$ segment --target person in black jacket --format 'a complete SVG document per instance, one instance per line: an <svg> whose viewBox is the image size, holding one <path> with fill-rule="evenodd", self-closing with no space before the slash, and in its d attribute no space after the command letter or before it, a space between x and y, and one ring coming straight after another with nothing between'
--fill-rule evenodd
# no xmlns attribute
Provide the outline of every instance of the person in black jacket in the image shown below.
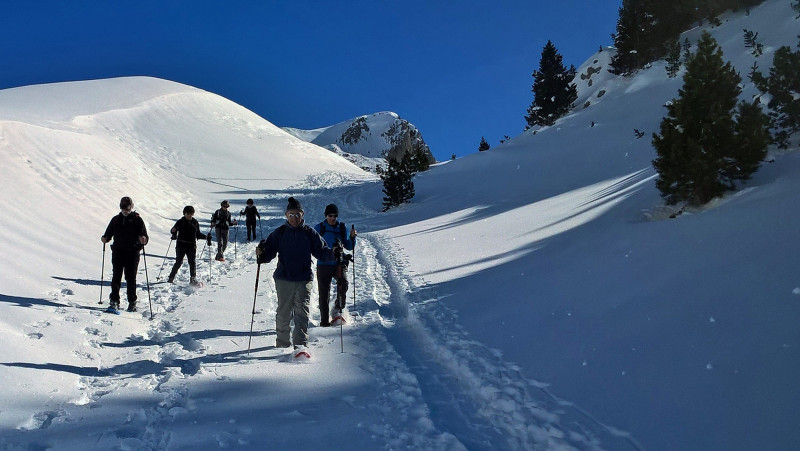
<svg viewBox="0 0 800 451"><path fill-rule="evenodd" d="M231 215L228 209L230 205L226 199L221 202L221 208L215 211L211 219L211 227L215 228L218 247L215 259L219 261L224 261L224 256L223 254L227 247L229 232L229 227L236 224L236 220L232 219Z"/></svg>
<svg viewBox="0 0 800 451"><path fill-rule="evenodd" d="M311 227L305 224L303 218L304 213L300 202L290 196L285 213L287 222L276 229L256 247L257 263L268 263L277 256L278 260L273 276L278 302L276 317L276 347L287 348L293 344L298 353L304 353L308 343L308 320L313 277L311 255L319 260L336 261L336 254L327 245L322 237ZM290 341L290 323L293 318L295 327Z"/></svg>
<svg viewBox="0 0 800 451"><path fill-rule="evenodd" d="M127 286L128 311L136 311L136 278L141 251L149 239L145 225L139 214L133 211L134 204L130 197L126 196L120 199L120 213L112 218L101 238L102 243L107 243L113 239L112 250L112 271L111 292L109 298L111 308L119 310L121 281L124 273Z"/></svg>
<svg viewBox="0 0 800 451"><path fill-rule="evenodd" d="M196 240L201 239L207 240L209 237L201 232L199 224L197 220L193 218L195 211L192 205L186 205L183 210L183 217L177 221L171 231L171 239L176 241L175 249L176 253L176 259L168 278L168 283L173 283L175 277L183 262L184 256L186 257L189 264L191 284L198 284L196 277Z"/></svg>
<svg viewBox="0 0 800 451"><path fill-rule="evenodd" d="M245 215L246 219L247 236L247 240L250 241L251 239L251 231L252 233L252 239L255 240L256 238L256 216L260 220L260 215L257 209L254 205L253 199L248 199L246 202L247 206L240 212L240 215Z"/></svg>

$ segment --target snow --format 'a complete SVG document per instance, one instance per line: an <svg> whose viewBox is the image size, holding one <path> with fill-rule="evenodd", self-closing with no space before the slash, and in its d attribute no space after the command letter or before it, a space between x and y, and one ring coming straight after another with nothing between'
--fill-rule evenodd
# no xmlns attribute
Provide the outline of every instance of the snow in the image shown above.
<svg viewBox="0 0 800 451"><path fill-rule="evenodd" d="M654 187L650 138L682 80L668 78L661 62L631 78L612 77L606 70L611 50L603 49L578 69L601 68L579 84L578 108L551 127L530 130L493 149L433 167L415 178L416 196L411 203L381 214L381 182L334 153L299 139L240 106L214 94L169 81L136 77L34 86L0 91L0 137L6 257L0 264L0 449L382 449L798 449L800 408L800 290L797 194L800 190L800 156L795 138L791 152L775 152L743 190L671 220ZM188 287L188 267L184 264L174 286L163 282L174 257L168 232L185 204L193 204L203 229L221 200L228 199L237 213L251 197L262 213L259 235L278 227L289 195L302 200L309 225L321 221L325 205L336 202L343 220L359 231L347 324L342 329L316 327L319 317L313 300L309 360L301 365L275 346L273 263L259 267L243 229L234 230L224 264L199 255L198 272L205 286ZM139 272L139 312L108 315L97 301L108 296L111 262L99 239L123 195L131 195L152 236ZM746 74L754 59L742 44L742 28L757 31L766 51L758 60L765 72L777 47L796 44L794 13L785 1L771 0L745 14L725 14L722 27L709 28L739 71ZM755 91L743 80L745 98ZM637 140L633 128L647 133Z"/></svg>

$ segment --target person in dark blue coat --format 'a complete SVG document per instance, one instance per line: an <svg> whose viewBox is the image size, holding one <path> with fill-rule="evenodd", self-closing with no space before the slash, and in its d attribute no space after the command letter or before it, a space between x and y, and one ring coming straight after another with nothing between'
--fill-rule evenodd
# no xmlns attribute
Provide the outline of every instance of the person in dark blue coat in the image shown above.
<svg viewBox="0 0 800 451"><path fill-rule="evenodd" d="M336 255L315 230L304 223L304 213L301 203L291 196L285 211L286 222L271 233L266 239L261 241L256 249L257 263L268 263L277 257L278 261L273 276L278 302L276 317L276 347L287 348L293 345L297 353L307 352L308 338L308 320L313 277L311 256L323 261L336 261ZM290 331L290 321L294 319L294 330ZM341 255L342 249L338 248L337 253Z"/></svg>
<svg viewBox="0 0 800 451"><path fill-rule="evenodd" d="M343 312L346 307L346 295L349 285L346 275L349 262L350 254L333 262L318 260L317 265L317 276L319 299L320 324L323 328L331 325L331 317L334 322L343 320ZM325 209L325 220L315 226L315 230L323 237L329 247L333 248L337 242L341 243L345 250L353 251L357 234L356 230L352 228L348 235L346 225L338 220L338 207L334 204L328 204ZM336 279L337 294L333 311L329 311L330 288L333 279Z"/></svg>

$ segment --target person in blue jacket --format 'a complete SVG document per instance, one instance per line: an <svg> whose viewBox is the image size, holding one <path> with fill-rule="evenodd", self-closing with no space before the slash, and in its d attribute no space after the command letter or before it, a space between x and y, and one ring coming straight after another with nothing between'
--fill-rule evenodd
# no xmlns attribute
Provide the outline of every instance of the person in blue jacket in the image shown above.
<svg viewBox="0 0 800 451"><path fill-rule="evenodd" d="M308 320L310 308L310 296L313 278L311 256L323 261L336 261L336 255L342 253L341 246L334 252L314 229L304 223L304 213L301 203L291 196L285 211L287 221L272 232L256 248L257 263L268 263L277 257L278 261L273 275L278 303L276 314L276 347L287 348L294 345L297 355L305 351L308 344ZM290 321L294 319L294 330L290 331Z"/></svg>
<svg viewBox="0 0 800 451"><path fill-rule="evenodd" d="M319 299L320 324L323 328L331 325L331 317L334 322L343 321L343 312L346 307L346 295L349 285L346 276L350 255L344 255L333 262L318 260L317 265L317 276ZM338 241L345 250L353 251L357 234L356 230L352 227L348 235L346 225L338 220L338 207L334 204L328 204L325 209L325 220L315 226L315 230L325 239L327 245L333 249ZM336 278L337 294L333 311L329 312L329 302L331 283Z"/></svg>

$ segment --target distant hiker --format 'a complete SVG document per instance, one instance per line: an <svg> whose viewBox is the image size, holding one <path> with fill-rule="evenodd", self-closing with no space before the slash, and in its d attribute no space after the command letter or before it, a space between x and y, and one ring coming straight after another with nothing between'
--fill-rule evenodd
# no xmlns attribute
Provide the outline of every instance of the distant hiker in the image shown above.
<svg viewBox="0 0 800 451"><path fill-rule="evenodd" d="M319 299L320 324L323 328L331 325L329 317L329 301L331 284L332 280L336 279L337 293L334 309L330 314L334 324L343 320L343 312L346 307L346 295L349 285L346 277L347 267L352 256L338 253L336 261L330 262L317 260L317 276ZM347 229L344 223L338 221L338 207L334 204L328 204L325 209L325 219L314 228L325 240L329 247L334 248L338 241L346 250L353 251L357 234L354 228L347 235Z"/></svg>
<svg viewBox="0 0 800 451"><path fill-rule="evenodd" d="M305 224L303 219L304 213L301 203L291 196L285 211L287 222L276 229L256 247L257 263L268 263L277 256L278 261L273 275L278 302L276 317L276 347L287 348L294 343L296 356L305 353L308 342L308 320L313 277L311 255L319 260L335 261L335 254L313 228ZM293 318L295 327L290 342L290 322Z"/></svg>
<svg viewBox="0 0 800 451"><path fill-rule="evenodd" d="M112 250L112 271L111 292L109 298L112 310L119 310L121 281L124 273L127 289L128 311L135 312L137 299L136 288L136 279L141 250L148 243L149 239L145 224L137 212L133 211L134 204L130 197L125 196L120 199L120 213L111 219L101 239L102 243L107 243L113 239Z"/></svg>
<svg viewBox="0 0 800 451"><path fill-rule="evenodd" d="M236 221L232 218L228 209L230 205L226 199L221 202L221 208L215 211L211 219L211 227L215 229L218 247L215 259L218 261L224 261L224 256L223 254L227 247L229 231L229 226L236 225Z"/></svg>
<svg viewBox="0 0 800 451"><path fill-rule="evenodd" d="M171 239L176 241L175 249L176 253L176 259L168 278L168 283L173 283L175 277L183 262L184 256L186 257L189 265L190 273L190 284L198 284L196 277L196 240L201 239L207 239L211 238L201 232L199 222L193 218L195 211L194 206L188 205L183 208L183 217L176 221L175 225L170 231L172 235Z"/></svg>
<svg viewBox="0 0 800 451"><path fill-rule="evenodd" d="M240 212L240 215L245 215L246 219L247 239L249 242L251 239L251 230L252 232L252 239L255 240L256 238L256 216L260 220L260 215L257 208L256 206L255 208L253 199L248 199L246 202L247 206Z"/></svg>

